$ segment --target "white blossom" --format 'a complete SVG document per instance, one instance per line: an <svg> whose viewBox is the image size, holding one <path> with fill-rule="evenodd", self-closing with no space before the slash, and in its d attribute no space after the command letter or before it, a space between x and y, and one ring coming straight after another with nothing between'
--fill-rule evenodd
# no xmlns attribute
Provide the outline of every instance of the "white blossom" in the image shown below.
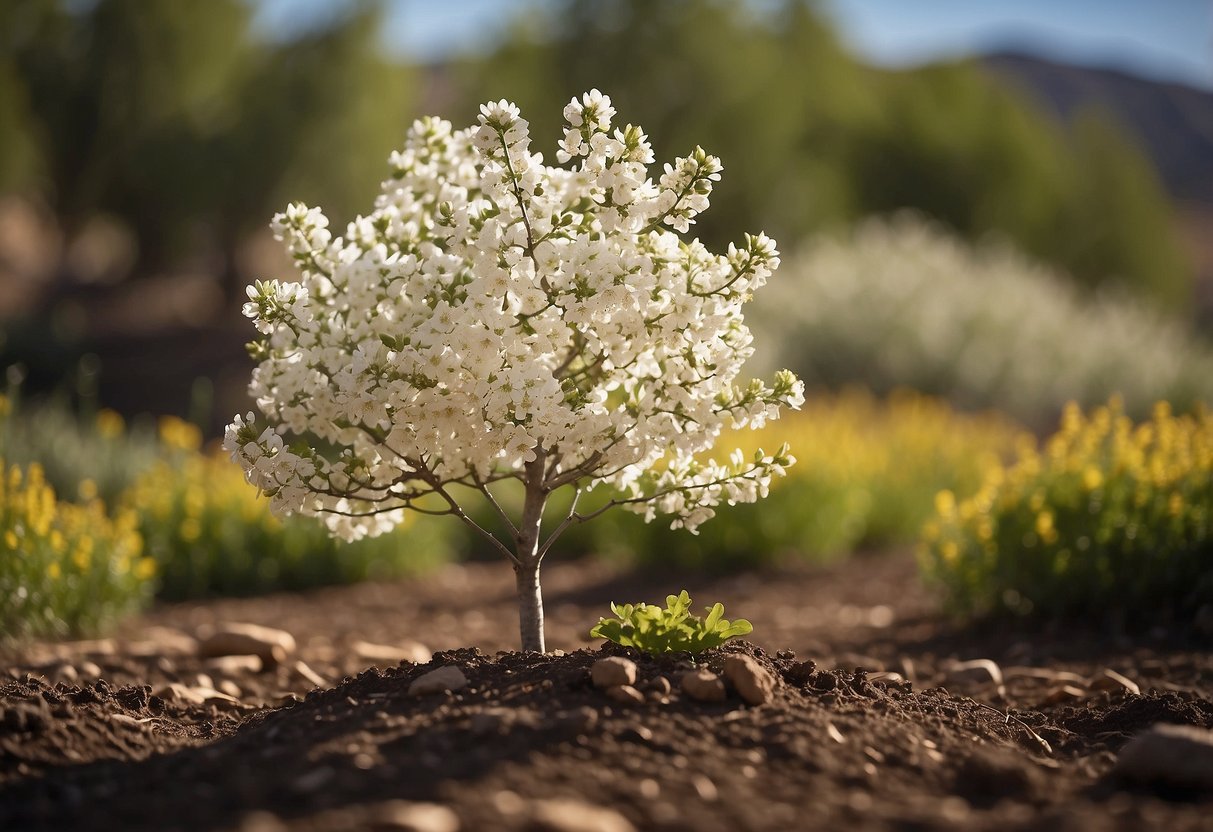
<svg viewBox="0 0 1213 832"><path fill-rule="evenodd" d="M610 488L617 503L652 518L657 512L673 515L673 526L695 530L720 502L753 502L793 461L786 451L718 464L701 458L727 426L758 426L803 402L803 384L783 370L770 383L740 379L740 369L753 350L741 307L780 264L775 243L763 234L747 235L720 256L681 236L705 209L722 167L699 147L651 178L652 149L641 127L614 128L611 98L595 90L569 102L555 167L530 150L529 124L510 101L485 103L474 126L459 131L441 119L420 119L388 162L391 171L369 215L357 218L336 238L321 210L293 203L271 225L300 270L297 282L259 281L249 288L244 310L262 336L249 347L258 362L249 390L261 415L237 416L226 431L225 446L277 512L325 515L332 533L351 539L387 531L424 497L435 496L458 513L446 487L456 483L481 488L489 481L510 476L544 493L561 486Z"/></svg>

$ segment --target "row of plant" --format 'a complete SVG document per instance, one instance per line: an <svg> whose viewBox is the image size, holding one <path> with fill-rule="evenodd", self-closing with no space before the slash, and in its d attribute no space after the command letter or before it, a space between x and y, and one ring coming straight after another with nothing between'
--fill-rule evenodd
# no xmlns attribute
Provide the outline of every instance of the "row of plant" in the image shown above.
<svg viewBox="0 0 1213 832"><path fill-rule="evenodd" d="M738 446L747 458L760 448L769 451L787 442L797 461L760 504L719 505L715 516L696 537L624 512L607 513L586 526L567 544L595 553L643 565L704 568L719 571L753 568L792 561L837 559L860 549L912 544L932 508L932 496L942 488L964 491L977 487L986 468L1008 457L1022 431L1010 421L993 413L963 414L939 400L901 389L882 400L863 390L852 389L837 395L810 397L800 412L788 414L758 431L743 431L722 437L716 447L726 452Z"/></svg>
<svg viewBox="0 0 1213 832"><path fill-rule="evenodd" d="M144 555L137 516L128 510L109 514L96 496L79 504L60 501L37 463L27 466L8 464L0 455L0 638L18 638L35 635L60 636L99 629L110 621L141 606L150 597L156 562ZM92 490L87 479L80 484L84 495Z"/></svg>
<svg viewBox="0 0 1213 832"><path fill-rule="evenodd" d="M847 237L819 237L798 254L788 257L768 289L752 303L747 318L756 332L756 361L767 366L789 367L810 385L861 384L879 392L902 385L943 397L966 408L994 408L1041 432L1053 428L1067 400L1091 408L1121 394L1127 412L1136 418L1147 416L1154 401L1166 400L1182 410L1199 401L1213 401L1213 344L1195 334L1186 323L1125 294L1079 292L1066 277L995 241L974 247L915 214L865 222Z"/></svg>
<svg viewBox="0 0 1213 832"><path fill-rule="evenodd" d="M1181 416L1160 402L1149 420L1134 425L1118 399L1085 415L1076 404L1066 408L1059 431L1041 445L999 415L961 415L936 399L903 391L884 401L857 389L835 397L812 397L802 412L721 442L748 451L790 442L799 458L762 505L722 506L697 537L617 511L577 529L562 543L567 553L596 553L637 563L722 570L748 568L791 560L835 558L859 549L909 543L922 533L919 549L923 571L944 586L954 610L969 616L996 613L1106 615L1111 612L1157 620L1160 615L1188 616L1213 599L1213 415L1203 409ZM82 450L73 479L65 458L57 458L59 483L53 485L41 463L15 455L14 431L25 436L40 419L7 419L0 448L0 632L9 637L91 632L146 603L155 592L165 599L255 593L397 576L429 568L475 545L450 518L411 518L396 533L347 544L335 543L316 520L278 520L225 455L203 452L198 429L177 419L163 419L151 440L142 428L126 429L117 415L105 412L64 439ZM93 476L120 477L91 463L122 458L127 453L152 459L106 502ZM58 431L72 423L39 411Z"/></svg>
<svg viewBox="0 0 1213 832"><path fill-rule="evenodd" d="M93 632L123 614L145 605L154 595L164 599L253 594L400 576L418 572L448 560L452 550L444 532L433 524L407 521L397 533L347 544L334 541L320 524L310 519L278 519L226 455L204 452L199 429L177 418L165 417L154 428L142 423L128 427L120 415L106 409L82 418L59 405L14 412L13 400L0 395L0 466L5 476L0 502L0 638Z"/></svg>
<svg viewBox="0 0 1213 832"><path fill-rule="evenodd" d="M1175 415L1165 402L1157 404L1151 417L1135 426L1118 398L1086 415L1074 404L1066 408L1060 429L1041 448L1030 442L1021 443L1016 459L1007 466L991 466L978 490L960 499L947 489L936 496L936 510L924 529L920 555L924 570L945 586L954 609L968 615L1000 614L1079 615L1103 619L1112 614L1126 621L1186 618L1213 604L1213 413L1202 407L1187 415Z"/></svg>

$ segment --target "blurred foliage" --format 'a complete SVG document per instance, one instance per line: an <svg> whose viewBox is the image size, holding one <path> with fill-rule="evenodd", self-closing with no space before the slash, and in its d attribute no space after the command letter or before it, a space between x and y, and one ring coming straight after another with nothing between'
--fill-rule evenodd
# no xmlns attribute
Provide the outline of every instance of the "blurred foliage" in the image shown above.
<svg viewBox="0 0 1213 832"><path fill-rule="evenodd" d="M223 454L201 453L201 435L192 425L168 416L160 424L161 455L154 465L137 479L120 503L138 516L148 555L159 563L158 597L166 599L251 595L415 574L447 562L450 552L437 523L418 522L418 515L412 514L393 533L345 544L331 537L319 519L300 517L281 520L270 513L268 501L244 480L242 470Z"/></svg>
<svg viewBox="0 0 1213 832"><path fill-rule="evenodd" d="M108 409L77 415L61 404L28 409L16 406L13 398L0 396L6 417L0 419L0 456L38 473L41 494L68 494L86 505L62 509L71 517L88 517L102 524L106 505L141 538L143 554L155 565L157 597L170 600L220 595L243 595L398 577L422 572L448 561L453 551L446 537L448 526L411 517L391 535L344 544L330 537L320 520L299 517L282 521L270 514L268 502L244 481L241 470L223 454L202 451L202 436L195 426L174 417L164 417L155 428L140 423L127 430L122 417ZM99 615L111 613L99 594ZM91 626L77 610L72 620ZM56 616L68 615L58 604Z"/></svg>
<svg viewBox="0 0 1213 832"><path fill-rule="evenodd" d="M80 505L59 501L36 463L28 466L10 465L0 455L0 642L37 636L58 637L95 632L122 615L139 608L150 598L156 563L142 555L142 544L134 514L124 510L110 516L101 501L93 496Z"/></svg>
<svg viewBox="0 0 1213 832"><path fill-rule="evenodd" d="M754 330L760 368L789 367L811 385L863 384L881 393L902 385L944 397L964 408L996 408L1039 430L1051 429L1068 399L1091 407L1121 392L1132 415L1146 415L1156 399L1167 399L1182 411L1200 400L1213 402L1213 346L1185 325L1121 292L1105 290L1093 298L1078 292L1062 275L1002 244L969 245L935 224L909 214L862 224L849 236L821 236L789 256L746 314Z"/></svg>
<svg viewBox="0 0 1213 832"><path fill-rule="evenodd" d="M987 466L1010 455L1020 428L996 414L966 415L957 412L941 401L903 390L882 401L857 388L836 396L811 396L801 412L790 412L760 430L726 434L717 441L718 459L738 447L746 454L788 443L796 460L786 477L773 481L769 495L755 504L721 505L697 535L671 528L659 517L647 525L641 516L616 508L584 524L572 526L554 547L557 553L590 553L646 566L721 571L748 569L795 560L824 561L844 557L856 550L912 543L933 507L933 495L942 488L976 489ZM586 514L605 504L610 495L592 490L581 498L578 510ZM466 505L483 527L495 528L495 519L486 506ZM561 517L571 498L565 491L555 493L549 516ZM522 495L504 491L498 496L508 511L518 511Z"/></svg>
<svg viewBox="0 0 1213 832"><path fill-rule="evenodd" d="M1175 417L1166 403L1159 403L1150 419L1134 426L1117 399L1085 416L1075 404L1067 408L1060 430L1039 451L1033 442L1024 443L1013 465L992 467L979 490L959 502L951 490L937 495L935 515L924 528L921 558L925 571L945 586L955 609L968 614L1079 615L1100 620L1115 616L1148 622L1193 614L1213 602L1213 416L1206 408L1188 416Z"/></svg>
<svg viewBox="0 0 1213 832"><path fill-rule="evenodd" d="M903 73L868 70L847 54L811 3L797 0L762 5L766 12L756 17L748 4L710 0L565 0L551 23L532 13L518 21L512 37L494 54L458 65L462 113L486 99L514 99L532 123L537 148L550 155L562 133L554 114L573 95L597 86L650 132L659 159L687 153L697 142L723 159L726 171L710 216L704 217L698 233L717 247L736 229L765 230L788 248L812 231L909 206L934 215L971 239L998 230L1030 253L1068 269L1085 285L1123 284L1178 309L1191 297L1191 266L1185 261L1166 197L1147 162L1109 122L1092 113L1071 135L974 63L946 64Z"/></svg>
<svg viewBox="0 0 1213 832"><path fill-rule="evenodd" d="M377 41L380 13L375 3L355 3L323 29L279 45L253 37L250 5L239 0L182 3L175 0L103 0L83 5L62 0L25 0L0 6L0 117L0 166L0 189L23 191L48 203L70 237L93 215L117 216L137 232L141 273L190 257L218 252L230 260L235 242L265 223L289 198L318 199L348 212L374 192L382 160L403 134L411 96L411 72L381 56Z"/></svg>

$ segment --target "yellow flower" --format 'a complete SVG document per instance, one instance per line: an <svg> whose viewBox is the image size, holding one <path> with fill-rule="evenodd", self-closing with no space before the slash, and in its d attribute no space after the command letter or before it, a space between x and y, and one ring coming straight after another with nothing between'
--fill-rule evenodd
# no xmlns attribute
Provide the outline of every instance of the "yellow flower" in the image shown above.
<svg viewBox="0 0 1213 832"><path fill-rule="evenodd" d="M938 514L942 517L946 518L951 516L956 509L956 503L955 496L950 490L944 489L937 493L935 499L935 507Z"/></svg>
<svg viewBox="0 0 1213 832"><path fill-rule="evenodd" d="M56 580L60 578L62 573L61 568L58 562L52 562L47 568L47 574L52 580Z"/></svg>
<svg viewBox="0 0 1213 832"><path fill-rule="evenodd" d="M1035 523L1035 529L1037 534L1044 543L1049 544L1055 542L1058 536L1057 532L1054 526L1054 515L1048 511L1042 511L1037 515Z"/></svg>
<svg viewBox="0 0 1213 832"><path fill-rule="evenodd" d="M1083 485L1088 491L1092 491L1100 487L1103 482L1103 475L1099 468L1093 465L1088 465L1083 472Z"/></svg>
<svg viewBox="0 0 1213 832"><path fill-rule="evenodd" d="M107 408L99 411L96 418L96 428L99 435L105 439L115 439L123 434L125 427L123 417L117 412Z"/></svg>
<svg viewBox="0 0 1213 832"><path fill-rule="evenodd" d="M1180 493L1176 492L1171 494L1168 503L1168 512L1171 517L1176 517L1180 516L1184 508L1184 500Z"/></svg>
<svg viewBox="0 0 1213 832"><path fill-rule="evenodd" d="M159 421L159 435L162 442L171 449L189 451L196 451L201 447L202 439L200 430L194 425L179 418L171 416L164 416Z"/></svg>

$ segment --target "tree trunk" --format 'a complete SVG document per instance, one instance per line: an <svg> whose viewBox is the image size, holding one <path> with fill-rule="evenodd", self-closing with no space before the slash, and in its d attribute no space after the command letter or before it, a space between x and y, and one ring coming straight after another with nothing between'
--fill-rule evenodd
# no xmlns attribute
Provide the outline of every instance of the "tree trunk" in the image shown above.
<svg viewBox="0 0 1213 832"><path fill-rule="evenodd" d="M519 607L521 646L523 651L545 652L545 646L542 599L539 575L540 565L539 549L542 521L547 495L542 486L543 459L541 455L537 460L527 466L528 479L522 518L518 529L515 570Z"/></svg>
<svg viewBox="0 0 1213 832"><path fill-rule="evenodd" d="M515 566L517 592L518 596L521 643L523 651L545 652L545 643L542 595L539 576L539 562L535 561Z"/></svg>

